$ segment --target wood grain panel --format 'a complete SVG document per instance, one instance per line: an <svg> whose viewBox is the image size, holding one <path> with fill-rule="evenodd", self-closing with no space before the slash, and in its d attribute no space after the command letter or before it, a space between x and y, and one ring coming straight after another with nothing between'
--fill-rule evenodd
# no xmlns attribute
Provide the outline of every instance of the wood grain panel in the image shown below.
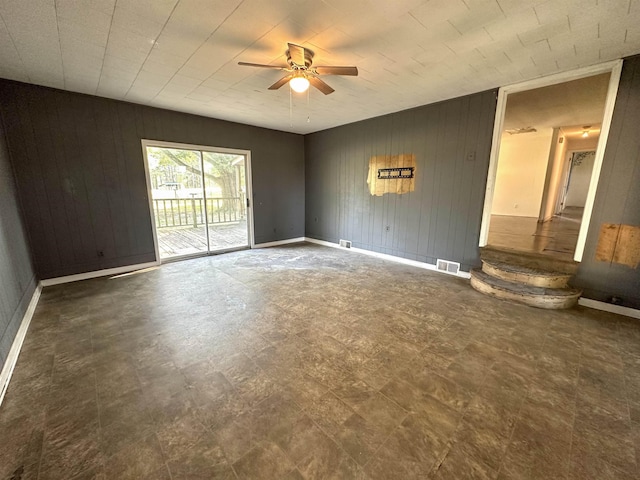
<svg viewBox="0 0 640 480"><path fill-rule="evenodd" d="M601 227L595 257L599 261L612 263L620 230L620 224L603 224Z"/></svg>
<svg viewBox="0 0 640 480"><path fill-rule="evenodd" d="M619 235L612 261L619 264L628 266L635 269L640 265L640 226L624 225L620 225Z"/></svg>

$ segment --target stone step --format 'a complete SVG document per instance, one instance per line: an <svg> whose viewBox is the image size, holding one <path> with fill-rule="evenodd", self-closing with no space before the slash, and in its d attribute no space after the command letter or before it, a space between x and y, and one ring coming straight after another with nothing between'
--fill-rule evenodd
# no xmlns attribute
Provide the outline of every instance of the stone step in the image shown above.
<svg viewBox="0 0 640 480"><path fill-rule="evenodd" d="M480 253L481 259L491 262L500 262L506 264L513 265L546 271L562 273L573 275L577 272L579 263L574 261L547 254L535 252L523 252L503 247L485 246L480 249Z"/></svg>
<svg viewBox="0 0 640 480"><path fill-rule="evenodd" d="M498 261L491 260L482 260L482 271L496 278L507 281L520 283L531 286L556 289L562 288L566 288L572 275L567 273L549 271L536 268L510 264Z"/></svg>
<svg viewBox="0 0 640 480"><path fill-rule="evenodd" d="M471 270L471 286L478 291L501 299L509 300L539 308L550 309L563 309L570 308L575 305L582 292L579 290L571 288L546 288L533 286L504 280L494 277L479 269Z"/></svg>

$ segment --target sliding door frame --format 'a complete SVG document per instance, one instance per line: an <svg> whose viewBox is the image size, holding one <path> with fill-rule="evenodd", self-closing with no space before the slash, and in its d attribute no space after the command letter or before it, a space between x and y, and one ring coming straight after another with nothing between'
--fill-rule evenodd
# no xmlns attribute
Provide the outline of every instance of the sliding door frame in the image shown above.
<svg viewBox="0 0 640 480"><path fill-rule="evenodd" d="M246 249L255 247L254 230L253 205L251 164L251 150L238 149L172 142L143 139L141 141L143 154L149 210L150 217L153 233L155 253L157 263L163 263L211 255L215 255L227 252ZM169 148L204 152L213 153L223 153L241 155L245 157L245 167L247 227L248 242L247 246L229 248L217 250L213 252L209 251L210 246L208 241L208 250L205 252L200 252L163 260L160 257L158 237L153 206L152 189L147 152L147 147ZM209 238L209 233L207 227L207 238Z"/></svg>

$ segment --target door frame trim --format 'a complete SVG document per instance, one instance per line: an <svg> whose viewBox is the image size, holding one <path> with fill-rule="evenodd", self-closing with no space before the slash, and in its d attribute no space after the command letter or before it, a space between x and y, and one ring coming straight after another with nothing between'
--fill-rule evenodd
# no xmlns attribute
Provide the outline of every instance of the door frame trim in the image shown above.
<svg viewBox="0 0 640 480"><path fill-rule="evenodd" d="M556 74L506 86L499 89L495 115L491 150L479 240L479 247L487 246L492 205L496 179L501 137L506 109L508 95L511 94L566 82L604 73L611 73L607 94L600 135L596 151L596 155L583 216L580 228L574 257L575 261L580 262L583 255L597 188L613 114L623 62L623 59L613 61Z"/></svg>
<svg viewBox="0 0 640 480"><path fill-rule="evenodd" d="M216 255L224 252L255 247L254 230L252 185L251 162L251 151L249 150L220 147L145 139L141 139L141 143L143 154L149 211L152 226L156 259L157 263L187 259L197 257L212 255ZM246 207L248 232L248 246L230 248L213 252L206 252L191 254L164 260L160 259L159 246L152 200L152 192L148 160L147 155L147 147L171 148L214 153L227 153L240 155L244 155L246 160L245 169L245 178L247 191L246 196L248 203Z"/></svg>

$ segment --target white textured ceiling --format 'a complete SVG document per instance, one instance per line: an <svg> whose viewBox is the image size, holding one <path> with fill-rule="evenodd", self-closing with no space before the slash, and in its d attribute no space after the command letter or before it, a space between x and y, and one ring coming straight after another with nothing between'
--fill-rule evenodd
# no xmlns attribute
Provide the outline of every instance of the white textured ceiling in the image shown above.
<svg viewBox="0 0 640 480"><path fill-rule="evenodd" d="M504 129L514 129L532 126L538 129L602 124L610 75L606 73L562 83L508 95L504 121Z"/></svg>
<svg viewBox="0 0 640 480"><path fill-rule="evenodd" d="M189 0L0 0L0 77L298 133L306 133L420 105L640 53L640 0ZM238 61L283 64L287 41L297 43L316 51L315 65L357 65L360 77L323 77L337 91L327 97L314 90L309 95L294 96L291 113L289 88L266 90L279 77L280 71L237 66Z"/></svg>

